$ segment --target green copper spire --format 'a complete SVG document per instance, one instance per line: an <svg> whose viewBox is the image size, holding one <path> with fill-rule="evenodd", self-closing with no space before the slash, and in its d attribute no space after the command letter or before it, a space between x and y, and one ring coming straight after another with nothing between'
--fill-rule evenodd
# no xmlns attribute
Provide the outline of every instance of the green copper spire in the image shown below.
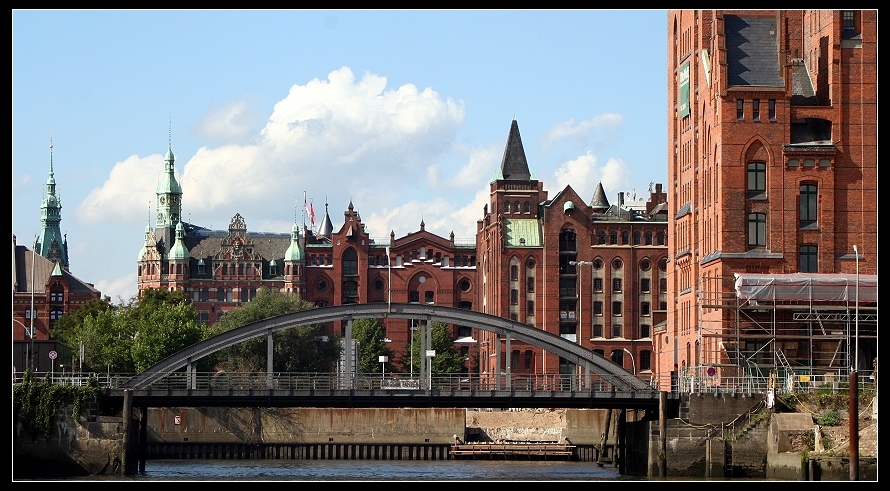
<svg viewBox="0 0 890 491"><path fill-rule="evenodd" d="M53 151L52 136L49 148L50 148L50 158L49 173L41 206L41 231L35 243L35 251L42 256L59 264L65 269L69 269L67 242L60 230L62 201L56 196L56 183L54 177L52 149Z"/></svg>
<svg viewBox="0 0 890 491"><path fill-rule="evenodd" d="M295 222L292 228L291 242L285 253L284 258L285 261L300 261L304 260L305 256L300 245L299 227L295 220Z"/></svg>
<svg viewBox="0 0 890 491"><path fill-rule="evenodd" d="M157 217L155 225L156 235L160 241L159 247L164 251L170 251L176 239L175 234L176 226L181 220L182 203L181 205L182 189L175 177L174 156L171 146L170 130L168 127L168 147L165 157L165 169L156 189L156 197Z"/></svg>

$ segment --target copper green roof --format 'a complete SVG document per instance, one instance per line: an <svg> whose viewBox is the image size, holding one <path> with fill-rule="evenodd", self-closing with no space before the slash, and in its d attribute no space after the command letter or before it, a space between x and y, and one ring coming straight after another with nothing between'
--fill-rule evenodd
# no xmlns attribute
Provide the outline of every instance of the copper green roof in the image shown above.
<svg viewBox="0 0 890 491"><path fill-rule="evenodd" d="M299 242L299 228L295 222L292 228L290 247L285 251L284 258L285 261L301 261L305 259L305 256Z"/></svg>
<svg viewBox="0 0 890 491"><path fill-rule="evenodd" d="M176 224L176 240L168 255L168 259L175 260L182 260L189 259L189 252L184 243L184 235L185 237L184 228L181 221Z"/></svg>
<svg viewBox="0 0 890 491"><path fill-rule="evenodd" d="M534 219L504 219L505 235L505 242L507 247L542 247L542 242L538 220Z"/></svg>

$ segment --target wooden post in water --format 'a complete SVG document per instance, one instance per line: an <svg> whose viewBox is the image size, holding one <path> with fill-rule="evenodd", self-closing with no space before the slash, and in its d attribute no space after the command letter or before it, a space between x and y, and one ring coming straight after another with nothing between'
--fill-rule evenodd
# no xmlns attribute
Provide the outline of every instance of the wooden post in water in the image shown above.
<svg viewBox="0 0 890 491"><path fill-rule="evenodd" d="M130 420L132 412L132 395L130 389L125 389L123 395L122 422L122 447L121 464L119 474L125 476L128 462L128 457L130 440L129 436L130 432Z"/></svg>
<svg viewBox="0 0 890 491"><path fill-rule="evenodd" d="M610 427L612 418L612 410L611 408L607 410L604 428L602 433L601 442L601 446L600 451L597 456L597 465L602 466L607 447L608 436L610 431Z"/></svg>
<svg viewBox="0 0 890 491"><path fill-rule="evenodd" d="M660 390L659 395L659 446L660 450L658 456L659 477L666 477L666 392Z"/></svg>

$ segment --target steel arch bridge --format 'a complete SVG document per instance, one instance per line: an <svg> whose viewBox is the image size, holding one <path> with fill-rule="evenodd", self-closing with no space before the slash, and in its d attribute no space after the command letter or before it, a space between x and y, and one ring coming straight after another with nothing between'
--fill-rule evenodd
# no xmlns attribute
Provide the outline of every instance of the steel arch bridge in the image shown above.
<svg viewBox="0 0 890 491"><path fill-rule="evenodd" d="M301 326L336 321L347 321L351 327L352 319L371 318L419 319L468 326L504 336L509 340L514 339L542 348L584 368L588 376L593 375L599 376L618 390L633 392L651 390L648 384L620 366L597 354L559 336L528 325L488 314L450 307L420 304L353 304L318 308L274 317L240 327L201 341L170 356L129 380L126 386L133 389L146 389L162 378L184 367L192 374L194 362L217 351L256 337L265 336L269 339L271 357L271 336L274 332Z"/></svg>

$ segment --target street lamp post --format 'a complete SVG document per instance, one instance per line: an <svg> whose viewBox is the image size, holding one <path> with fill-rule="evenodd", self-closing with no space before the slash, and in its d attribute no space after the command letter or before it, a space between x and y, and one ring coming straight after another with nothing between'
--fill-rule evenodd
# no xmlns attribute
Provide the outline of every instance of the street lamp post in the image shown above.
<svg viewBox="0 0 890 491"><path fill-rule="evenodd" d="M385 379L385 365L389 360L388 356L382 355L380 355L378 359L382 366L382 378L381 385Z"/></svg>
<svg viewBox="0 0 890 491"><path fill-rule="evenodd" d="M635 360L634 356L632 352L626 348L622 348L624 352L625 352L630 355L632 363L632 368L634 377L636 377L636 369ZM633 421L637 421L637 411L638 410L634 409L633 416Z"/></svg>
<svg viewBox="0 0 890 491"><path fill-rule="evenodd" d="M410 353L410 376L413 381L413 359L414 345L413 347L414 334L416 330L416 326L411 325L409 328L410 330L410 345L409 349Z"/></svg>
<svg viewBox="0 0 890 491"><path fill-rule="evenodd" d="M854 371L858 371L859 362L858 361L859 354L858 345L859 338L858 337L859 315L859 254L857 245L853 245L856 263L856 275L855 298L855 329L854 338L855 342L854 347Z"/></svg>
<svg viewBox="0 0 890 491"><path fill-rule="evenodd" d="M436 350L426 350L426 356L428 359L429 376L428 380L429 380L428 390L432 390L432 360L436 355Z"/></svg>
<svg viewBox="0 0 890 491"><path fill-rule="evenodd" d="M634 376L636 376L636 372L635 359L633 353L626 348L623 348L623 351L629 354L631 358L632 362L632 367Z"/></svg>
<svg viewBox="0 0 890 491"><path fill-rule="evenodd" d="M857 245L853 245L856 263L856 279L854 315L855 313L854 350L853 363L849 378L849 418L850 424L849 435L850 447L849 445L850 457L850 481L859 481L859 433L858 410L858 353L859 297L859 253Z"/></svg>
<svg viewBox="0 0 890 491"><path fill-rule="evenodd" d="M31 273L31 277L29 282L29 286L31 291L30 319L29 338L29 355L28 365L31 370L35 370L34 363L34 337L35 333L34 328L34 318L36 314L34 309L35 281L34 272L36 253L36 244L37 238L35 235L35 242L32 248Z"/></svg>

